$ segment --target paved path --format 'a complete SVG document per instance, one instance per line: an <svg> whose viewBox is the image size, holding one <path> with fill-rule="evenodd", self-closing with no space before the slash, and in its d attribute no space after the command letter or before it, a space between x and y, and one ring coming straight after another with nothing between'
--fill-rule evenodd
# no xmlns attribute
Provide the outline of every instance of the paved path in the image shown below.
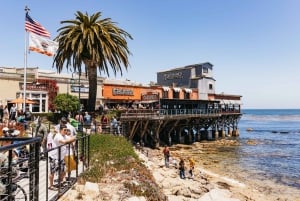
<svg viewBox="0 0 300 201"><path fill-rule="evenodd" d="M49 180L47 174L47 167L49 170L49 165L47 165L47 161L46 160L42 160L40 161L39 170L39 184L38 188L39 192L39 201L52 201L56 200L69 189L76 183L76 175L79 175L84 171L86 170L86 167L84 167L82 162L79 162L77 169L77 174L76 174L76 170L72 171L70 177L70 182L64 182L62 187L57 190L58 191L48 190L49 183L48 185ZM18 183L25 191L27 195L27 200L29 200L29 178L22 178ZM16 196L16 200L25 200L22 192L18 192ZM57 181L58 177L58 174L55 174L55 176L54 181ZM27 174L25 173L21 173L25 175ZM59 182L54 183L56 184Z"/></svg>

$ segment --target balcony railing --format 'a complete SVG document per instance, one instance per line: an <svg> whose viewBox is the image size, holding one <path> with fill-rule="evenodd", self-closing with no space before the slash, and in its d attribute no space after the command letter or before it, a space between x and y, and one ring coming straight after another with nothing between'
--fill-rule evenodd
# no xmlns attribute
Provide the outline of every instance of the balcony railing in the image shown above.
<svg viewBox="0 0 300 201"><path fill-rule="evenodd" d="M184 117L191 116L195 117L200 116L206 117L213 116L218 116L232 114L240 114L240 110L236 109L229 110L215 109L152 109L154 110L148 109L132 109L134 110L129 110L122 112L121 119L124 118L163 118L167 117L186 116Z"/></svg>

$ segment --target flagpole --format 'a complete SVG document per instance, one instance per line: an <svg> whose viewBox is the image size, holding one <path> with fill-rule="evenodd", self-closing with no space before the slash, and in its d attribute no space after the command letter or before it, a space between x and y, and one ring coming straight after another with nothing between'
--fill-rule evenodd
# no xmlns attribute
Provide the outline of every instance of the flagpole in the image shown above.
<svg viewBox="0 0 300 201"><path fill-rule="evenodd" d="M23 92L23 110L25 113L26 109L26 91L27 85L26 87L27 77L27 45L28 41L27 43L28 38L27 35L28 35L26 29L25 32L25 41L24 58L24 75ZM25 7L25 15L29 13L28 12L31 10L26 6Z"/></svg>

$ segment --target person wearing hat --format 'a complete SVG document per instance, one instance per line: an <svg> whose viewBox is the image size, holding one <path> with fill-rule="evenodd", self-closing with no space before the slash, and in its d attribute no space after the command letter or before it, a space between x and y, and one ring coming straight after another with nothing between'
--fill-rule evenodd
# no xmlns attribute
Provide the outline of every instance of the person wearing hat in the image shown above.
<svg viewBox="0 0 300 201"><path fill-rule="evenodd" d="M70 124L69 119L70 118L62 117L60 121L60 123L55 126L56 132L59 132L59 128L61 124L62 126L62 124L67 126L67 127L71 132L72 135L75 136L77 135L77 132L75 127Z"/></svg>
<svg viewBox="0 0 300 201"><path fill-rule="evenodd" d="M66 125L70 132L72 136L76 136L77 135L77 131L75 127L70 123L70 119L72 118L67 118L67 120Z"/></svg>

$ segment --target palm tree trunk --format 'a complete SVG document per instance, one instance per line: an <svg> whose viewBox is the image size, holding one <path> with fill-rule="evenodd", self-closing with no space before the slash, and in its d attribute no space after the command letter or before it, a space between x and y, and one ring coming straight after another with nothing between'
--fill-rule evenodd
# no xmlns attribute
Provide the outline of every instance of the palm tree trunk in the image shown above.
<svg viewBox="0 0 300 201"><path fill-rule="evenodd" d="M96 111L95 110L96 101L97 93L97 66L90 63L93 63L91 62L90 62L86 69L87 69L89 84L89 98L87 104L87 111L92 112Z"/></svg>

